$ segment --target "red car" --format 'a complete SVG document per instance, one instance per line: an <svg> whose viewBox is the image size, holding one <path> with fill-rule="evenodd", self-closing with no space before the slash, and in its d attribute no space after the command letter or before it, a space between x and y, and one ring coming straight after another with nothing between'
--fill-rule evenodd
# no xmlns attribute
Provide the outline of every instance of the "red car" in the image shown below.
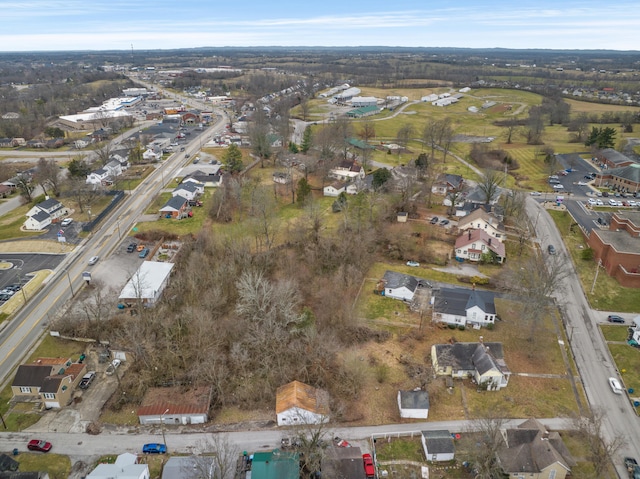
<svg viewBox="0 0 640 479"><path fill-rule="evenodd" d="M374 478L375 476L375 469L372 457L370 454L363 454L363 461L365 472L367 478Z"/></svg>
<svg viewBox="0 0 640 479"><path fill-rule="evenodd" d="M46 452L50 451L52 447L51 443L43 440L33 439L34 440L30 440L27 446L28 449L33 451L37 451Z"/></svg>

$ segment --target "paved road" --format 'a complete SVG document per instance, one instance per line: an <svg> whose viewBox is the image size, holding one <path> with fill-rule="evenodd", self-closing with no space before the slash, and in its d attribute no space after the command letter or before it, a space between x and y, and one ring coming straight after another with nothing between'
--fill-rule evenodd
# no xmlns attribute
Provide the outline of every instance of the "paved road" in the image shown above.
<svg viewBox="0 0 640 479"><path fill-rule="evenodd" d="M615 395L609 387L607 381L610 376L618 376L604 339L597 325L597 321L602 313L594 312L589 306L579 279L569 255L562 241L561 234L546 211L532 198L527 199L527 211L532 222L536 221L537 236L542 239L542 251L546 253L546 246L550 243L556 245L559 256L565 259L567 265L570 269L570 273L563 281L563 289L556 292L555 299L561 310L571 347L590 406L605 413L604 423L606 438L611 440L617 437L624 437L624 445L614 463L621 477L627 477L621 458L625 455L637 456L640 451L640 420L636 415L631 404L625 395Z"/></svg>

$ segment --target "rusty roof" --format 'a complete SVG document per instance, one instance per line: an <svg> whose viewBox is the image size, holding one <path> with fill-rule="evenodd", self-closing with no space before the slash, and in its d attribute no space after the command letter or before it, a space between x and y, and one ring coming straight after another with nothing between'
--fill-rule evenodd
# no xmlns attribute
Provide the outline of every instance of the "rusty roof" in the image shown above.
<svg viewBox="0 0 640 479"><path fill-rule="evenodd" d="M40 365L57 366L66 364L69 360L69 358L55 358L41 357L34 360L33 363Z"/></svg>
<svg viewBox="0 0 640 479"><path fill-rule="evenodd" d="M137 411L137 416L161 415L165 414L165 410L167 415L208 413L210 405L211 388L206 387L187 390L177 387L169 387L165 388L150 388L145 395L141 405Z"/></svg>
<svg viewBox="0 0 640 479"><path fill-rule="evenodd" d="M276 395L276 413L280 413L292 408L296 407L319 414L328 414L328 396L326 392L322 390L298 381L294 381L278 388Z"/></svg>

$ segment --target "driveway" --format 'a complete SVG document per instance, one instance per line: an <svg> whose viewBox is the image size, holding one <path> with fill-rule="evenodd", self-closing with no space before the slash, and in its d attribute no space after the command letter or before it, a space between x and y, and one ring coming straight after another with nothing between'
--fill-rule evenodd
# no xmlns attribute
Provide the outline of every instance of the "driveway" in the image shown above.
<svg viewBox="0 0 640 479"><path fill-rule="evenodd" d="M479 272L477 265L475 265L468 263L459 263L457 262L455 263L443 268L433 268L434 270L453 274L472 277L472 276L476 276L485 278L489 277Z"/></svg>

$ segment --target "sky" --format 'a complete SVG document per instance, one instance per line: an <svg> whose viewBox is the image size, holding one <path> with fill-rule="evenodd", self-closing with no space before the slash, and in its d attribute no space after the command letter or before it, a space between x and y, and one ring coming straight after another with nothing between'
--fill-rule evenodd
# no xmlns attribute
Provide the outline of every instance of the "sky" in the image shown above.
<svg viewBox="0 0 640 479"><path fill-rule="evenodd" d="M347 1L327 0L316 2L305 0L239 0L223 2L216 0L84 0L0 0L0 51L109 50L134 50L237 46L396 46L419 47L585 49L640 50L640 9L637 1L511 0L466 0L433 2L429 0L355 0Z"/></svg>

